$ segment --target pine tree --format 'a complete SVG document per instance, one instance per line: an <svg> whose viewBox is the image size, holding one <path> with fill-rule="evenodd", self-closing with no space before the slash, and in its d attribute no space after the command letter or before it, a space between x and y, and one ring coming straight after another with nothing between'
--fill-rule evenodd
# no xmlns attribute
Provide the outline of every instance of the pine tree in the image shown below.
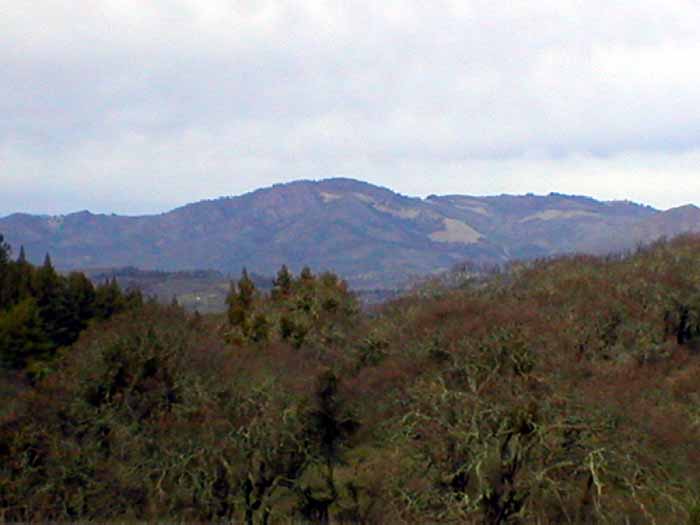
<svg viewBox="0 0 700 525"><path fill-rule="evenodd" d="M13 307L6 314L0 314L0 365L15 369L24 369L30 360L44 358L53 346L46 336L38 307L34 299L26 299Z"/></svg>
<svg viewBox="0 0 700 525"><path fill-rule="evenodd" d="M10 289L11 285L11 272L12 268L10 262L11 247L5 242L2 234L0 234L0 311L11 305L10 300L11 293Z"/></svg>
<svg viewBox="0 0 700 525"><path fill-rule="evenodd" d="M16 263L9 259L11 253L11 249L8 244L2 240L2 235L0 235L0 275L0 311L11 307L32 295L32 284L34 271L31 265L27 264L23 246L20 249L20 253Z"/></svg>
<svg viewBox="0 0 700 525"><path fill-rule="evenodd" d="M314 278L313 274L308 266L304 266L300 274L299 279L302 282L307 282L307 283L314 280Z"/></svg>
<svg viewBox="0 0 700 525"><path fill-rule="evenodd" d="M269 337L269 324L265 315L261 313L254 316L252 323L250 338L255 342L266 342Z"/></svg>
<svg viewBox="0 0 700 525"><path fill-rule="evenodd" d="M250 320L256 295L256 287L244 267L240 281L236 284L231 282L229 293L226 300L228 307L227 311L229 323L232 327L236 327L240 329L244 336L248 336L250 329Z"/></svg>
<svg viewBox="0 0 700 525"><path fill-rule="evenodd" d="M124 310L126 306L123 295L115 277L110 280L107 280L101 285L97 287L95 302L95 315L98 319L105 320Z"/></svg>
<svg viewBox="0 0 700 525"><path fill-rule="evenodd" d="M35 271L31 264L27 260L24 247L22 244L15 266L15 275L13 276L14 284L14 288L13 292L14 304L32 295L32 282Z"/></svg>
<svg viewBox="0 0 700 525"><path fill-rule="evenodd" d="M5 242L4 237L1 233L0 236L0 268L8 264L11 253L11 248L9 244Z"/></svg>
<svg viewBox="0 0 700 525"><path fill-rule="evenodd" d="M245 318L244 313L239 304L238 297L238 289L235 282L231 280L229 287L229 291L226 298L227 310L227 315L230 326L238 326L242 324Z"/></svg>
<svg viewBox="0 0 700 525"><path fill-rule="evenodd" d="M95 312L95 302L96 294L94 286L91 282L84 274L77 272L73 272L68 276L66 294L71 312L71 328L76 339L80 331L85 329L90 319L94 318Z"/></svg>
<svg viewBox="0 0 700 525"><path fill-rule="evenodd" d="M34 295L40 308L46 306L56 295L60 285L58 276L53 267L50 256L47 252L43 265L35 271L32 286Z"/></svg>
<svg viewBox="0 0 700 525"><path fill-rule="evenodd" d="M280 299L286 297L290 294L292 285L292 277L286 265L282 265L273 283L272 296L273 299Z"/></svg>
<svg viewBox="0 0 700 525"><path fill-rule="evenodd" d="M34 273L33 294L36 299L45 332L49 340L57 347L71 344L77 335L72 328L71 315L71 310L68 304L65 281L56 273L49 254L46 254L43 265Z"/></svg>
<svg viewBox="0 0 700 525"><path fill-rule="evenodd" d="M256 287L252 280L249 278L247 270L243 267L242 276L238 283L239 295L239 300L244 309L249 310L253 303L256 292Z"/></svg>

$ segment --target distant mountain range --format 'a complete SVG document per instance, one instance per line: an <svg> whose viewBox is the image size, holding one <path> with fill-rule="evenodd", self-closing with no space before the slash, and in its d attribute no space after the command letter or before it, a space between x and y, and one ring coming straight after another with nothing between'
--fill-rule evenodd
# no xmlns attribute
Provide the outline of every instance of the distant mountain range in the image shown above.
<svg viewBox="0 0 700 525"><path fill-rule="evenodd" d="M337 178L318 181L300 181L264 188L244 195L197 202L162 214L136 217L96 214L85 211L61 216L11 215L0 219L0 231L15 248L23 245L30 260L40 262L47 251L58 268L75 269L133 266L149 270L209 269L237 274L244 265L260 274L271 275L284 263L297 271L305 264L316 270L330 269L344 276L355 288L386 288L396 286L408 277L444 270L466 260L482 263L497 263L519 258L533 258L573 252L600 253L625 249L666 236L700 230L700 208L691 205L664 211L626 201L602 202L586 197L559 194L514 196L508 195L482 197L454 195L413 198L357 180Z"/></svg>

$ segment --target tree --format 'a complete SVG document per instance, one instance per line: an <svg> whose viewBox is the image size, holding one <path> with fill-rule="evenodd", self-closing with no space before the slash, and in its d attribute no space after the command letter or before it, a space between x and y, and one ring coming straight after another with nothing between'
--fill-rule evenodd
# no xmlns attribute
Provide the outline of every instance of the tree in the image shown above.
<svg viewBox="0 0 700 525"><path fill-rule="evenodd" d="M95 315L98 319L105 320L124 310L126 306L123 295L115 277L110 280L105 282L101 285L97 287L95 301Z"/></svg>
<svg viewBox="0 0 700 525"><path fill-rule="evenodd" d="M250 338L255 342L266 342L269 337L269 324L265 315L261 313L254 315L252 323Z"/></svg>
<svg viewBox="0 0 700 525"><path fill-rule="evenodd" d="M31 295L32 293L32 284L34 269L32 265L27 260L24 248L22 245L15 266L15 274L13 277L14 286L13 287L13 298L15 303Z"/></svg>
<svg viewBox="0 0 700 525"><path fill-rule="evenodd" d="M71 313L64 280L54 270L49 254L46 254L43 265L34 273L33 292L46 335L53 344L57 347L69 345L76 339L78 331L73 330L71 319Z"/></svg>
<svg viewBox="0 0 700 525"><path fill-rule="evenodd" d="M95 314L95 305L96 293L93 284L84 274L77 272L72 272L67 279L67 285L66 292L67 302L71 311L71 327L75 338L77 338L79 332L86 328L89 320L93 318Z"/></svg>
<svg viewBox="0 0 700 525"><path fill-rule="evenodd" d="M278 299L286 297L290 294L292 285L292 277L286 265L282 265L273 283L272 296L273 299Z"/></svg>
<svg viewBox="0 0 700 525"><path fill-rule="evenodd" d="M299 279L302 282L307 282L313 281L314 277L313 274L308 266L304 266L300 274Z"/></svg>
<svg viewBox="0 0 700 525"><path fill-rule="evenodd" d="M253 303L255 297L256 291L255 285L248 275L247 269L243 267L241 279L239 281L238 286L239 294L238 299L241 305L247 310L249 310Z"/></svg>
<svg viewBox="0 0 700 525"><path fill-rule="evenodd" d="M10 246L5 242L2 234L0 234L0 310L1 310L8 306L10 301L9 296L10 276L11 268L9 258L10 258L11 250Z"/></svg>
<svg viewBox="0 0 700 525"><path fill-rule="evenodd" d="M240 281L236 284L231 281L229 292L226 301L228 308L227 314L230 326L238 328L244 336L248 336L250 329L250 318L254 301L256 296L256 288L254 283L249 277L246 269L244 267Z"/></svg>
<svg viewBox="0 0 700 525"><path fill-rule="evenodd" d="M34 299L26 299L12 308L7 312L0 315L0 364L13 369L24 369L30 360L44 357L50 350L52 345L44 332L42 319L39 314L39 309Z"/></svg>
<svg viewBox="0 0 700 525"><path fill-rule="evenodd" d="M339 462L349 439L359 428L360 424L347 410L339 393L337 375L329 370L324 372L318 377L311 410L307 414L307 438L318 469L313 469L322 483L314 482L310 475L308 483L300 483L298 487L301 503L298 510L304 520L315 523L326 524L330 522L329 509L339 496L335 481L334 468Z"/></svg>
<svg viewBox="0 0 700 525"><path fill-rule="evenodd" d="M34 294L40 306L49 302L56 293L60 285L59 276L55 271L49 254L47 253L45 257L43 265L37 270L34 276L33 289Z"/></svg>
<svg viewBox="0 0 700 525"><path fill-rule="evenodd" d="M9 261L11 253L11 248L9 244L5 242L4 237L1 233L0 235L0 268L6 265Z"/></svg>

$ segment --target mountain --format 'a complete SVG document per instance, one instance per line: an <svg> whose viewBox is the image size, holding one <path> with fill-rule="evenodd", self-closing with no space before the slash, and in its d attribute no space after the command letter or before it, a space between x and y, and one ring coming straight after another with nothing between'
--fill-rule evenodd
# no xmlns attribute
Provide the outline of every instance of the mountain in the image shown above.
<svg viewBox="0 0 700 525"><path fill-rule="evenodd" d="M624 201L602 202L586 197L557 194L477 197L460 195L432 196L425 199L403 196L385 188L350 179L337 178L318 181L300 181L272 186L239 196L196 202L162 214L135 217L95 214L85 211L62 216L39 216L16 214L0 219L0 230L13 246L23 245L30 259L39 263L47 251L57 266L64 269L133 266L148 270L209 269L237 274L244 265L262 274L272 275L283 263L298 271L304 264L318 270L330 269L344 276L357 288L392 287L405 280L407 276L444 270L463 260L492 263L578 251L601 251L630 247L630 243L647 242L661 236L700 229L700 209L692 206L661 212L650 207Z"/></svg>
<svg viewBox="0 0 700 525"><path fill-rule="evenodd" d="M664 237L670 238L683 233L695 233L700 232L700 208L693 205L687 205L663 212L650 217L632 227L630 237L633 242L638 243L643 243L649 240Z"/></svg>

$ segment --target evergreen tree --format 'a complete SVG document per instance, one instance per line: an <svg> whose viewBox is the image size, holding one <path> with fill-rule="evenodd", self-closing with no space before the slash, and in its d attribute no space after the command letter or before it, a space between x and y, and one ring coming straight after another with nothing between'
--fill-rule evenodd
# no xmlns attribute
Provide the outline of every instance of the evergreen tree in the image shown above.
<svg viewBox="0 0 700 525"><path fill-rule="evenodd" d="M41 307L49 303L56 294L60 285L59 278L53 267L50 256L47 252L43 265L34 273L34 277L32 285L33 290L33 294L37 299L38 305Z"/></svg>
<svg viewBox="0 0 700 525"><path fill-rule="evenodd" d="M338 377L329 369L318 377L312 408L307 414L306 437L311 449L312 453L319 465L318 473L323 480L325 486L305 486L301 484L298 488L301 498L301 504L297 509L306 522L330 524L329 509L338 498L339 494L336 484L334 466L341 462L342 453L347 446L349 439L358 431L360 424L345 406L338 390Z"/></svg>
<svg viewBox="0 0 700 525"><path fill-rule="evenodd" d="M2 240L2 235L0 235L0 278L0 311L8 309L26 298L32 296L32 283L34 271L31 265L26 260L23 247L20 248L20 253L17 262L13 262L9 258L11 254L11 249L9 245Z"/></svg>
<svg viewBox="0 0 700 525"><path fill-rule="evenodd" d="M282 265L273 283L272 296L273 299L279 299L287 296L291 293L292 283L292 277L286 265Z"/></svg>
<svg viewBox="0 0 700 525"><path fill-rule="evenodd" d="M232 327L238 327L246 337L250 330L250 319L256 294L256 289L255 285L244 268L240 279L237 284L231 283L229 293L226 300L228 307L227 311L229 323Z"/></svg>
<svg viewBox="0 0 700 525"><path fill-rule="evenodd" d="M95 315L97 319L105 320L124 310L126 306L123 295L115 277L110 280L107 280L101 285L97 287L95 301Z"/></svg>
<svg viewBox="0 0 700 525"><path fill-rule="evenodd" d="M32 283L35 270L33 266L27 261L24 246L21 246L15 267L15 274L13 277L14 286L13 287L13 294L14 302L16 303L32 295Z"/></svg>
<svg viewBox="0 0 700 525"><path fill-rule="evenodd" d="M71 311L71 329L74 338L77 338L78 334L87 327L89 320L93 318L95 314L95 303L96 293L93 285L90 281L84 274L77 272L73 272L68 276L66 293L67 301Z"/></svg>
<svg viewBox="0 0 700 525"><path fill-rule="evenodd" d="M1 233L0 235L0 268L8 264L10 258L11 252L11 248L9 244L5 242L4 237Z"/></svg>
<svg viewBox="0 0 700 525"><path fill-rule="evenodd" d="M239 296L239 300L244 309L249 310L253 303L256 292L256 288L254 283L249 277L247 270L243 267L241 279L240 279L238 284Z"/></svg>
<svg viewBox="0 0 700 525"><path fill-rule="evenodd" d="M244 319L244 313L238 302L238 289L235 282L231 280L229 287L229 291L226 298L227 310L227 315L230 326L237 326L241 325Z"/></svg>
<svg viewBox="0 0 700 525"><path fill-rule="evenodd" d="M65 283L56 272L51 261L49 254L46 255L43 265L34 273L33 294L36 300L45 333L49 340L57 347L71 344L77 336L75 329L67 296Z"/></svg>
<svg viewBox="0 0 700 525"><path fill-rule="evenodd" d="M305 283L306 283L310 282L314 280L314 278L313 274L308 266L304 266L300 274L299 278L300 282Z"/></svg>
<svg viewBox="0 0 700 525"><path fill-rule="evenodd" d="M9 245L5 242L2 234L0 234L0 311L10 306L10 282L11 268L10 259L11 249Z"/></svg>
<svg viewBox="0 0 700 525"><path fill-rule="evenodd" d="M261 313L254 316L252 323L250 338L255 342L266 342L269 337L269 324L265 315Z"/></svg>
<svg viewBox="0 0 700 525"><path fill-rule="evenodd" d="M53 346L45 334L40 312L35 300L30 298L23 301L13 307L7 312L0 315L0 366L8 367L14 369L23 369L31 360L45 358Z"/></svg>
<svg viewBox="0 0 700 525"><path fill-rule="evenodd" d="M124 296L124 309L138 309L144 305L144 300L143 295L140 289L135 288L128 291Z"/></svg>

